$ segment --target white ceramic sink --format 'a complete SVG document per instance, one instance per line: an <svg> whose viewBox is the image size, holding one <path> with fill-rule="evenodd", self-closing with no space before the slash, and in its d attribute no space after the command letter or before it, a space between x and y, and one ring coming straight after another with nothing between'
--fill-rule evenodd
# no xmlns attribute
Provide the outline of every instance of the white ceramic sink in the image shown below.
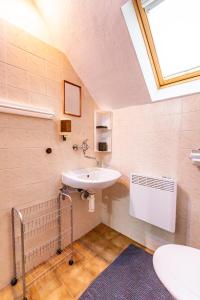
<svg viewBox="0 0 200 300"><path fill-rule="evenodd" d="M81 169L69 171L65 173L62 173L62 183L66 185L70 186L74 188L89 190L103 189L108 187L114 184L121 176L120 172L117 171L112 169L103 168L99 168L95 167L97 168L91 168Z"/></svg>
<svg viewBox="0 0 200 300"><path fill-rule="evenodd" d="M174 297L178 300L195 300L200 299L200 250L190 247L179 245L165 245L157 249L154 254L153 261L154 268L159 278L164 285Z"/></svg>

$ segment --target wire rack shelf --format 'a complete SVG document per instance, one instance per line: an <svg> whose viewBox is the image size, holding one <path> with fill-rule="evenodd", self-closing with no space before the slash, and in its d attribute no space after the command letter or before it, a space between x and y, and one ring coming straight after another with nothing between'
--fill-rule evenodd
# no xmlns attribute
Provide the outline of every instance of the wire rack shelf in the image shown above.
<svg viewBox="0 0 200 300"><path fill-rule="evenodd" d="M74 252L73 245L73 205L71 196L62 188L57 198L41 203L20 209L12 208L12 229L13 251L13 277L11 281L11 285L16 285L19 279L22 283L22 290L23 300L27 300L27 288L39 278L55 268L66 259L71 266L73 263L73 256ZM34 273L38 274L35 276L31 275L31 280L27 279L29 275ZM54 258L55 254L59 255L59 258Z"/></svg>

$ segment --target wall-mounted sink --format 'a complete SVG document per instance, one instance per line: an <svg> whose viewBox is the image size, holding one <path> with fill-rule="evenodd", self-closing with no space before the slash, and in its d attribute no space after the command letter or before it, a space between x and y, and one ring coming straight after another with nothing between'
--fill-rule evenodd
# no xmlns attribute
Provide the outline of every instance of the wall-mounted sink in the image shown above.
<svg viewBox="0 0 200 300"><path fill-rule="evenodd" d="M154 254L153 261L154 268L159 278L172 295L178 300L196 300L200 299L200 250L191 247L180 245L175 245L166 245L162 246L156 250Z"/></svg>
<svg viewBox="0 0 200 300"><path fill-rule="evenodd" d="M88 190L92 190L103 189L108 187L112 185L121 177L121 173L113 169L101 168L93 167L95 168L89 168L74 170L62 173L62 183L66 185L70 186L74 188Z"/></svg>

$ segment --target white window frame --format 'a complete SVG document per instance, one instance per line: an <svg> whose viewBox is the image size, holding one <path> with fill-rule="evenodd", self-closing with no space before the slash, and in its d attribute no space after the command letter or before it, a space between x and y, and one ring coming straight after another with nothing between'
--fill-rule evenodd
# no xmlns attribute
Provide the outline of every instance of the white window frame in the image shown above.
<svg viewBox="0 0 200 300"><path fill-rule="evenodd" d="M157 85L152 67L143 37L137 17L132 0L127 1L121 8L133 45L143 73L146 84L152 101L158 101L188 95L198 93L200 92L200 79L195 79L191 81L179 83L175 85L158 88Z"/></svg>

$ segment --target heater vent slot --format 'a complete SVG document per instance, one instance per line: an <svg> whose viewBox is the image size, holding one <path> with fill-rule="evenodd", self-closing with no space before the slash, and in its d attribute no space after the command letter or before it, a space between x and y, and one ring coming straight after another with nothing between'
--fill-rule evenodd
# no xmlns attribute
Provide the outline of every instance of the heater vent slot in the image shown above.
<svg viewBox="0 0 200 300"><path fill-rule="evenodd" d="M171 192L174 192L175 184L171 179L165 178L154 178L145 176L141 176L133 174L132 175L132 183L137 184L143 186L152 187L150 188L158 189Z"/></svg>

